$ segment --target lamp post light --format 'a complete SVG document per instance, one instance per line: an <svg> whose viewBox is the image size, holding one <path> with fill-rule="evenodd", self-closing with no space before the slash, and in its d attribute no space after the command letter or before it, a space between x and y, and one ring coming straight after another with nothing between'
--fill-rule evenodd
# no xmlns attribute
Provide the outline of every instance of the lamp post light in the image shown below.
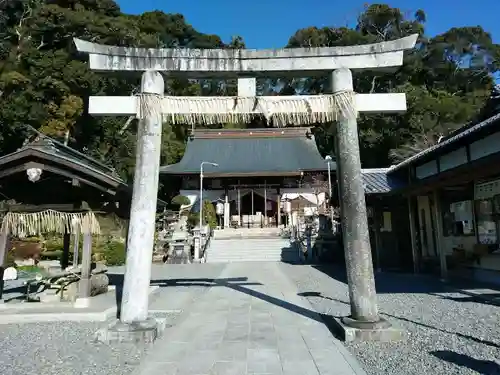
<svg viewBox="0 0 500 375"><path fill-rule="evenodd" d="M332 192L331 173L331 168L330 164L332 161L332 157L329 155L328 154L325 158L326 163L327 161L328 171L328 175L329 193L330 198L331 200Z"/></svg>
<svg viewBox="0 0 500 375"><path fill-rule="evenodd" d="M203 161L200 165L200 199L199 220L200 234L201 234L203 223L203 167L205 164L215 166L213 167L217 167L220 166L216 163Z"/></svg>

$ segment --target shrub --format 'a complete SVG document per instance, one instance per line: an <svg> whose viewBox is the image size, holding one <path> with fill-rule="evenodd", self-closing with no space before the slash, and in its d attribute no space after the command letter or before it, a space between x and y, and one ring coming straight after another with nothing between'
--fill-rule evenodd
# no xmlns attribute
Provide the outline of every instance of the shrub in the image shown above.
<svg viewBox="0 0 500 375"><path fill-rule="evenodd" d="M125 243L110 239L103 244L103 248L101 252L102 257L106 261L106 265L111 266L115 266L124 265L126 260L126 247Z"/></svg>
<svg viewBox="0 0 500 375"><path fill-rule="evenodd" d="M171 202L172 204L177 206L190 205L191 202L190 201L186 196L180 195L178 195L174 197Z"/></svg>
<svg viewBox="0 0 500 375"><path fill-rule="evenodd" d="M199 213L195 212L190 212L187 219L187 224L192 228L196 227L199 223Z"/></svg>
<svg viewBox="0 0 500 375"><path fill-rule="evenodd" d="M40 256L40 260L56 260L61 261L63 255L63 251L61 250L55 250L51 251L46 251L42 252Z"/></svg>
<svg viewBox="0 0 500 375"><path fill-rule="evenodd" d="M15 258L14 253L12 250L8 250L5 257L4 262L4 268L13 267L17 266L16 265L15 262Z"/></svg>
<svg viewBox="0 0 500 375"><path fill-rule="evenodd" d="M215 208L211 201L207 200L203 200L203 211L204 223L207 224L213 229L217 227L217 217Z"/></svg>
<svg viewBox="0 0 500 375"><path fill-rule="evenodd" d="M203 205L203 210L204 224L208 224L212 229L217 227L217 217L215 208L211 201L208 200L204 200ZM199 212L190 212L188 216L187 222L189 226L194 227L199 225Z"/></svg>
<svg viewBox="0 0 500 375"><path fill-rule="evenodd" d="M44 252L62 251L63 247L63 237L61 236L53 236L45 239L44 244Z"/></svg>

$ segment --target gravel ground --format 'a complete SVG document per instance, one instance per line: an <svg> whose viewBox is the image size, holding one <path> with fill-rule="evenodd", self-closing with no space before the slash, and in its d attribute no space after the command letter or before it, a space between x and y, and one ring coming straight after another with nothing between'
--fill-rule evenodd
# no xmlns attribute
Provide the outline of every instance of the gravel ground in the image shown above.
<svg viewBox="0 0 500 375"><path fill-rule="evenodd" d="M111 346L93 342L94 333L102 326L98 323L86 323L61 322L57 323L42 323L15 325L0 325L0 366L2 375L53 375L57 374L66 375L90 375L97 374L122 375L130 374L138 364L146 349L127 344Z"/></svg>
<svg viewBox="0 0 500 375"><path fill-rule="evenodd" d="M41 323L10 325L0 325L0 375L127 375L132 373L149 348L128 344L116 344L108 345L94 342L94 335L104 323L72 322L59 322L55 323ZM151 309L167 310L183 309L206 292L208 282L202 281L201 286L197 284L198 279L217 278L224 266L191 265L183 266L153 265L152 272L153 284L160 285L160 289L151 302ZM167 324L175 324L182 314L170 313L167 317ZM165 282L187 279L185 285L164 285ZM124 271L124 267L112 267L109 272L119 274ZM195 285L190 285L192 280Z"/></svg>
<svg viewBox="0 0 500 375"><path fill-rule="evenodd" d="M498 324L500 320L500 307L477 301L469 296L446 288L437 281L430 278L399 274L378 274L377 279L377 287L380 309L384 317L407 332L409 336L405 341L393 343L346 343L346 347L357 357L369 375L373 375L470 374L482 374L489 375L500 374L500 332ZM283 265L284 271L296 284L300 293L304 293L317 312L337 316L349 315L348 292L342 275L332 267L317 267Z"/></svg>
<svg viewBox="0 0 500 375"><path fill-rule="evenodd" d="M102 323L57 322L59 323L44 323L0 325L0 374L5 375L113 375L129 375L139 365L140 361L149 349L146 345L137 345L130 343L125 343L108 345L94 341L95 332L105 324ZM166 319L166 324L175 324L181 315L177 313L157 313L153 315Z"/></svg>

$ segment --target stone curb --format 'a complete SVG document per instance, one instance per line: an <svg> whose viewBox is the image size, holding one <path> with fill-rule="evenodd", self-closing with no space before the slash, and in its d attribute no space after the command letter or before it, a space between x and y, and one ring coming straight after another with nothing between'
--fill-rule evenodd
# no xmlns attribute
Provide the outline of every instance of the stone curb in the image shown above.
<svg viewBox="0 0 500 375"><path fill-rule="evenodd" d="M0 325L43 322L104 322L116 315L117 310L117 306L113 306L100 312L85 312L80 308L74 308L77 312L73 313L71 312L67 313L47 312L4 314L0 314ZM150 296L155 294L159 290L159 286L150 286ZM57 304L51 304L45 307L55 309L62 306ZM0 307L0 311L7 311L12 308L13 309L20 307L5 307ZM28 311L29 311L30 307L23 307L19 308ZM33 306L33 308L37 308L37 306Z"/></svg>

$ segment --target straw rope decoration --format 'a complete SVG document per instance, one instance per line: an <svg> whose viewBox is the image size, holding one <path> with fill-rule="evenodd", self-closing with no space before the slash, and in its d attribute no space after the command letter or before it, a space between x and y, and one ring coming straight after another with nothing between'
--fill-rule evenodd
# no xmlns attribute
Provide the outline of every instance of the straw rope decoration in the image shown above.
<svg viewBox="0 0 500 375"><path fill-rule="evenodd" d="M137 94L138 98L138 105L136 110L138 119L144 119L151 116L161 116L162 104L162 100L163 96L157 94L149 93L141 93Z"/></svg>
<svg viewBox="0 0 500 375"><path fill-rule="evenodd" d="M46 210L41 212L31 213L18 213L10 212L6 213L2 221L2 227L7 225L10 234L17 237L22 238L29 236L35 236L47 233L53 233L64 234L65 232L74 233L78 230L82 233L90 233L94 235L100 235L100 229L99 223L93 212L73 213L60 212L52 210Z"/></svg>
<svg viewBox="0 0 500 375"><path fill-rule="evenodd" d="M186 124L190 125L199 124L210 125L224 123L248 123L255 117L261 114L265 117L267 121L277 127L282 127L288 125L294 126L308 124L332 122L344 117L351 118L357 118L357 111L355 105L355 93L351 91L343 91L330 95L305 96L257 97L182 97L166 96L162 99L156 98L154 104L150 103L149 107L155 107L154 114L158 113L156 107L160 99L164 120L174 124ZM143 115L147 111L139 110L139 115Z"/></svg>

